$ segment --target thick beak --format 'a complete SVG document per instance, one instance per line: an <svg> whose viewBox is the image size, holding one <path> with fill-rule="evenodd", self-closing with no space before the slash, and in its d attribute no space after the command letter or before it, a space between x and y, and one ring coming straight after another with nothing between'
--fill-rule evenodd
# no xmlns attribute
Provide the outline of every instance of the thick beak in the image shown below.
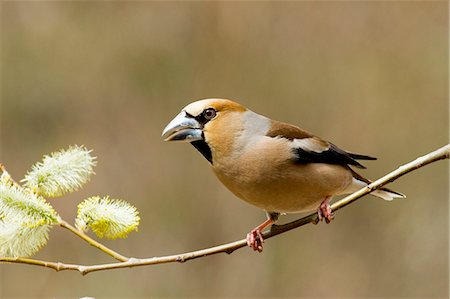
<svg viewBox="0 0 450 299"><path fill-rule="evenodd" d="M165 128L163 131L162 136L164 139L164 141L178 141L191 142L203 139L202 134L202 129L200 123L192 117L188 116L185 111L183 111L175 117Z"/></svg>

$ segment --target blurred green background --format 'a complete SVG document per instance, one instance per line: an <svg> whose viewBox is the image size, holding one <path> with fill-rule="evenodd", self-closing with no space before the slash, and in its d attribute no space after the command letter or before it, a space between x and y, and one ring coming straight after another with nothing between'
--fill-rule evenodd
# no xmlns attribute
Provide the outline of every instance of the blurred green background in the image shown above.
<svg viewBox="0 0 450 299"><path fill-rule="evenodd" d="M361 174L374 179L403 164L448 142L448 5L446 1L286 2L18 2L1 2L1 160L16 179L21 179L28 169L45 154L73 144L84 144L98 156L97 174L83 190L51 202L65 219L73 220L79 200L97 194L126 199L139 208L142 221L138 233L131 234L128 239L104 242L123 254L138 257L148 257L185 252L243 238L248 231L264 219L263 212L237 199L219 183L210 170L207 161L189 145L165 143L160 139L161 130L188 102L205 97L223 97L233 99L264 115L298 125L349 150L376 156L379 160L365 163L369 168ZM448 297L449 232L448 163L439 162L402 178L389 187L407 194L408 199L386 202L369 196L339 212L331 225L306 226L268 241L262 255L243 248L230 256L223 254L184 263L93 273L84 277L74 272L61 272L21 265L0 265L0 298L78 298L86 295L101 298L197 297L406 297L429 298ZM90 264L108 262L112 260L56 226L47 245L35 257L40 259ZM280 220L287 221L299 216L291 215Z"/></svg>

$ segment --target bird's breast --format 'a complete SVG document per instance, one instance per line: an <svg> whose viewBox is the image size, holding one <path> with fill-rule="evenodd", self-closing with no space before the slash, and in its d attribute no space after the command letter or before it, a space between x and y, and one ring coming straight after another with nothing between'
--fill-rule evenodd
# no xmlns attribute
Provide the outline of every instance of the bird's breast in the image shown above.
<svg viewBox="0 0 450 299"><path fill-rule="evenodd" d="M319 163L300 164L293 162L293 152L279 139L262 139L232 156L215 158L213 169L216 175L225 186L238 197L267 211L293 213L314 210L326 196L341 194L351 182L352 176L348 168L344 166Z"/></svg>

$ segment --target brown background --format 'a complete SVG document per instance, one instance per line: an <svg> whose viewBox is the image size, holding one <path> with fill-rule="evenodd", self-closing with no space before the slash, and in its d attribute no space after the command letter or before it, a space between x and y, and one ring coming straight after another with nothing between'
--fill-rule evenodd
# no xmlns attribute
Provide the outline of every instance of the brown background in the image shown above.
<svg viewBox="0 0 450 299"><path fill-rule="evenodd" d="M142 221L139 231L127 239L104 242L125 255L147 257L188 251L239 239L264 218L263 212L237 199L216 180L204 158L188 145L163 143L160 134L165 125L187 102L206 97L224 97L234 99L262 114L299 125L346 149L380 157L377 162L367 162L366 177L375 178L448 142L448 8L445 2L234 2L26 2L1 2L1 144L0 161L6 164L11 174L18 179L44 154L74 144L84 144L98 156L97 174L83 191L50 201L65 219L73 220L77 203L85 197L97 194L126 199L139 208ZM369 196L337 213L337 219L330 225L307 226L268 241L263 255L242 249L230 256L219 255L186 263L94 273L84 277L74 272L57 273L46 269L17 265L0 265L0 298L78 298L86 295L101 298L166 297L410 297L448 297L448 174L446 162L440 162L402 178L390 186L407 194L408 198L389 203ZM52 229L50 242L35 258L87 264L109 262L109 258L58 227Z"/></svg>

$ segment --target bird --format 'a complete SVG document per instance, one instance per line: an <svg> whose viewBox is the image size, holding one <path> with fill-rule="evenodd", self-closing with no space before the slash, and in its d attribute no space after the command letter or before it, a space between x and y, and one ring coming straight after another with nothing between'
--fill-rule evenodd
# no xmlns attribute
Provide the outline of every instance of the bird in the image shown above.
<svg viewBox="0 0 450 299"><path fill-rule="evenodd" d="M255 251L262 252L264 240L262 234L263 230L276 222L281 214L317 211L317 219L330 223L334 216L330 203L334 196L352 193L368 185L371 181L357 173L353 168L366 169L358 160L377 160L371 156L349 152L297 126L268 118L253 111L234 101L220 98L209 98L192 102L183 108L179 114L163 129L162 136L166 141L190 142L209 162L214 173L223 185L229 189L235 196L265 211L268 218L248 233L246 239L247 245ZM370 194L388 201L398 198L405 198L404 194L385 188L381 188L371 192Z"/></svg>

